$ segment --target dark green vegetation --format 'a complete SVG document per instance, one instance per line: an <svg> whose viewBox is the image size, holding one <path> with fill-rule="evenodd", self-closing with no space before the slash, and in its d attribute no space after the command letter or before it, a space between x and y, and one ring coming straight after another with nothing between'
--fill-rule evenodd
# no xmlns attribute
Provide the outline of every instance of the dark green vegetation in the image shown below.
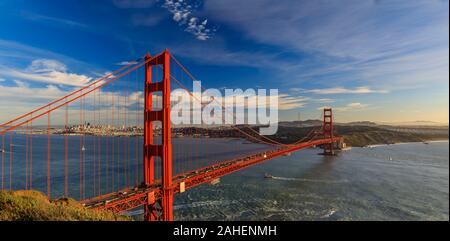
<svg viewBox="0 0 450 241"><path fill-rule="evenodd" d="M108 211L102 211L90 210L85 208L75 200L67 198L49 201L47 197L43 193L36 191L16 191L12 192L6 191L0 191L0 221L127 221L131 219L113 213Z"/></svg>
<svg viewBox="0 0 450 241"><path fill-rule="evenodd" d="M448 127L402 127L380 126L337 126L337 132L341 135L343 135L346 143L350 146L358 146L358 147L377 144L390 144L406 142L423 142L427 141L448 139L449 134Z"/></svg>
<svg viewBox="0 0 450 241"><path fill-rule="evenodd" d="M403 127L396 126L374 125L367 126L363 125L350 125L340 124L335 126L335 133L342 137L343 135L345 141L348 146L362 147L363 146L379 144L391 144L405 142L419 142L448 139L449 134L448 127L412 126L401 126ZM280 126L277 134L273 138L285 143L291 143L297 141L311 131L313 127L304 127Z"/></svg>
<svg viewBox="0 0 450 241"><path fill-rule="evenodd" d="M369 145L382 144L391 144L405 142L420 142L436 140L448 140L449 132L448 126L401 126L381 125L371 122L355 122L353 123L339 123L334 125L334 131L336 135L344 137L345 141L348 146L361 147ZM281 143L287 144L296 142L300 140L308 140L312 137L321 137L320 129L323 122L317 120L310 120L298 122L281 122L275 135L269 137ZM242 129L242 133L232 128L226 127L209 128L209 129L189 127L191 128L177 128L173 130L177 135L184 136L189 136L196 132L199 137L206 136L213 138L244 138L251 142L256 142L255 140L260 139L257 135L259 128L254 126L252 128L254 132L249 131L247 126L235 126ZM246 133L255 137L254 138L241 134Z"/></svg>

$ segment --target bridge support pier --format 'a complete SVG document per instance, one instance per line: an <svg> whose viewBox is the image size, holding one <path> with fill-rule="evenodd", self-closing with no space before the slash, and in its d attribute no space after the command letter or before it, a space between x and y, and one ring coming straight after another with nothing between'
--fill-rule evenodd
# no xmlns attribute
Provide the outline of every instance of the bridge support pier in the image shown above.
<svg viewBox="0 0 450 241"><path fill-rule="evenodd" d="M145 72L145 93L144 134L144 180L146 186L151 186L156 184L154 178L154 157L160 157L162 165L161 172L162 197L158 198L152 192L147 198L147 204L144 208L145 215L145 219L149 221L158 220L169 221L173 221L173 200L174 194L172 184L172 155L171 132L170 109L170 53L166 50L149 61L150 57L148 54L146 57L147 62ZM153 121L161 121L161 131L162 137L161 144L155 144L153 136ZM163 76L161 82L152 82L152 66L157 66L162 64L163 70ZM162 110L153 110L152 100L154 92L162 92Z"/></svg>

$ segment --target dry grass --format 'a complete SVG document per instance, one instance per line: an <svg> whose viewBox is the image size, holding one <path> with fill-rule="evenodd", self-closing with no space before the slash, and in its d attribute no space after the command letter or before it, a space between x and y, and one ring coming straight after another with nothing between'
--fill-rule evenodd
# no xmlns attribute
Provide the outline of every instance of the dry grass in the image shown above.
<svg viewBox="0 0 450 241"><path fill-rule="evenodd" d="M36 191L26 191L21 190L12 192L6 191L0 191L0 220L9 221L129 221L132 219L107 211L100 211L87 209L73 199L65 198L50 201L43 193Z"/></svg>

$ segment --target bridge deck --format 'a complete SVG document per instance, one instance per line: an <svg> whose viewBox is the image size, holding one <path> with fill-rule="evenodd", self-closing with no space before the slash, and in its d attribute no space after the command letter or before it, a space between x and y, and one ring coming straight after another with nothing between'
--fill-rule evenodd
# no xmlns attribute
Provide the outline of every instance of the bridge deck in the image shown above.
<svg viewBox="0 0 450 241"><path fill-rule="evenodd" d="M173 180L173 188L175 193L180 192L180 185L183 181L186 190L204 183L209 183L218 178L231 173L292 152L318 145L340 141L341 137L335 137L331 139L321 139L300 143L296 145L285 147L270 151L260 153L245 157L225 161L186 173L175 176ZM154 185L145 187L138 187L127 189L82 201L85 207L97 209L106 209L118 212L133 209L146 204L149 198L160 199L162 192L160 183L156 182Z"/></svg>

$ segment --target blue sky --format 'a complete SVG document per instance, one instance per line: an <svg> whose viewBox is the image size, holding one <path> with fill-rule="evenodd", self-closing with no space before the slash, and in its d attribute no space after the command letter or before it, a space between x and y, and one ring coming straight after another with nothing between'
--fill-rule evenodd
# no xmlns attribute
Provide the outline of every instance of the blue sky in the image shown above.
<svg viewBox="0 0 450 241"><path fill-rule="evenodd" d="M441 0L407 1L361 0L349 1L229 0L225 1L203 0L161 0L43 1L4 0L0 3L0 122L31 109L30 102L34 105L42 104L119 67L117 63L137 58L147 52L157 53L167 48L184 63L207 88L278 88L283 95L280 117L284 120L297 119L300 111L302 119L317 117L321 106L335 107L337 121L371 120L381 122L402 122L425 120L448 123L449 93L449 1Z"/></svg>

